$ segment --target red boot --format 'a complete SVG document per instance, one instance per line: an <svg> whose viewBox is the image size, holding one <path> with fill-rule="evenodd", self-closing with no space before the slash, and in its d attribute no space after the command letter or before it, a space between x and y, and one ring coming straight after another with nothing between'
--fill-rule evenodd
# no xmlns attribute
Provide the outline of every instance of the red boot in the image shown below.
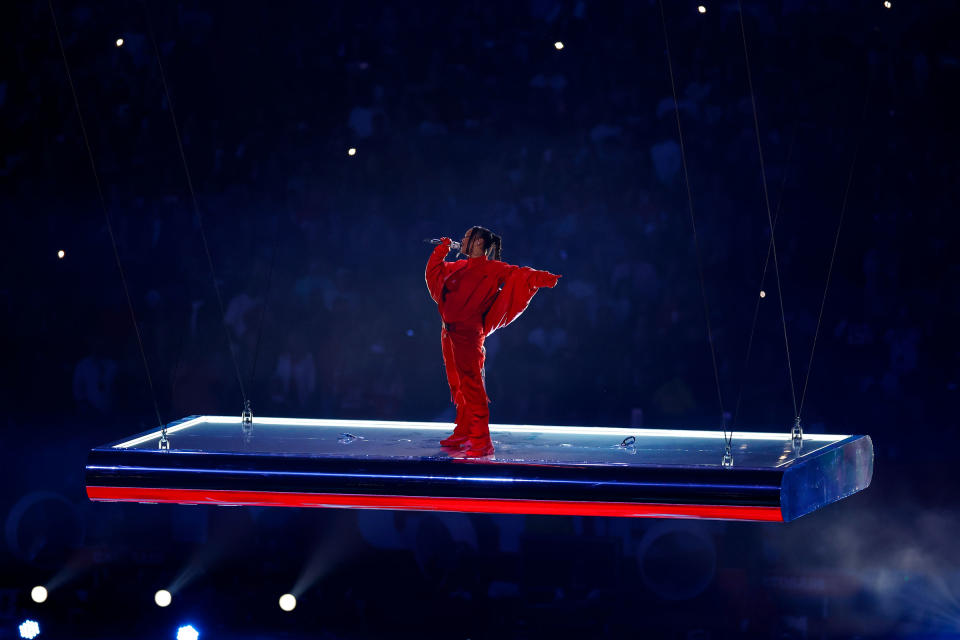
<svg viewBox="0 0 960 640"><path fill-rule="evenodd" d="M457 408L456 426L452 435L440 441L441 446L458 449L468 442L467 425L465 417L464 408L465 404L461 403Z"/></svg>
<svg viewBox="0 0 960 640"><path fill-rule="evenodd" d="M478 442L473 440L469 440L469 445L462 453L462 458L479 458L489 456L494 454L495 450L491 441L488 437L485 441Z"/></svg>
<svg viewBox="0 0 960 640"><path fill-rule="evenodd" d="M455 429L454 433L450 436L440 441L441 447L460 449L468 440L467 436L463 435L463 436L458 435L458 431Z"/></svg>
<svg viewBox="0 0 960 640"><path fill-rule="evenodd" d="M462 457L469 458L480 458L494 454L494 448L490 436L488 421L490 416L486 405L489 401L481 386L482 404L467 407L465 414L469 416L469 420L466 426L467 446L463 453Z"/></svg>

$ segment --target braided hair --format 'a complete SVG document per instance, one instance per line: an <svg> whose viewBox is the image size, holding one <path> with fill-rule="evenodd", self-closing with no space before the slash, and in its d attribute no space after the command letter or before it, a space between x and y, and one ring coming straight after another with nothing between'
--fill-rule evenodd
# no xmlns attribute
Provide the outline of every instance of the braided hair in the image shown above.
<svg viewBox="0 0 960 640"><path fill-rule="evenodd" d="M489 259L497 260L501 260L502 246L502 238L485 227L479 226L475 226L470 229L471 237L471 245L478 238L482 239L484 252Z"/></svg>

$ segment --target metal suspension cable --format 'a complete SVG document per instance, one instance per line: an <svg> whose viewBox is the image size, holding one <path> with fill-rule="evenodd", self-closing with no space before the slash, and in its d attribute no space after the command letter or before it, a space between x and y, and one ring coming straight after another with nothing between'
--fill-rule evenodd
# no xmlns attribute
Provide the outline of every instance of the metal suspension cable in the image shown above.
<svg viewBox="0 0 960 640"><path fill-rule="evenodd" d="M848 200L862 136L862 126L861 132L858 136L846 182L839 218L836 231L822 299L818 316L818 321L813 340L798 413L802 411L810 377L813 359L823 315L837 250L840 235L847 207ZM862 123L865 115L869 96L869 88L861 111L860 122Z"/></svg>
<svg viewBox="0 0 960 640"><path fill-rule="evenodd" d="M791 359L785 317L782 290L775 238L773 220L770 205L758 118L757 108L747 45L741 0L737 2L749 89L751 98L755 134L757 141L761 172L764 199L771 236L771 245L774 263L784 339L790 388L794 411L795 420L799 417Z"/></svg>
<svg viewBox="0 0 960 640"><path fill-rule="evenodd" d="M137 321L124 269L121 261L113 228L108 211L95 161L69 65L52 0L48 0L48 5L76 111L78 118L90 165L94 178L97 192L111 242L112 248L138 344L158 424L163 430L164 424L160 414L157 398L144 347L139 325Z"/></svg>
<svg viewBox="0 0 960 640"><path fill-rule="evenodd" d="M757 296L743 365L737 399L731 422L731 426L737 423L744 385L747 378L747 371L759 312L761 297ZM778 221L783 201L788 174L786 169L790 164L796 139L798 124L795 124L785 163L785 167L776 208L774 212L773 227L775 229ZM772 249L772 233L771 241L768 245L760 280L760 289L762 289L768 270Z"/></svg>
<svg viewBox="0 0 960 640"><path fill-rule="evenodd" d="M148 9L145 0L142 5L148 32L156 58L179 151L199 230L212 279L228 347L245 408L248 404L248 400L229 329L226 323L226 317L224 305L203 223L203 218L196 196L189 167L186 158L173 104L159 50L149 17Z"/></svg>
<svg viewBox="0 0 960 640"><path fill-rule="evenodd" d="M716 351L713 338L708 301L706 295L704 278L698 238L695 221L694 210L679 110L679 105L677 93L665 16L662 0L658 0L665 45L668 68L675 109L675 113L689 210L693 235L700 289L703 303L709 344L720 410L721 420L728 455L732 440L732 431L727 432L724 408L716 356Z"/></svg>

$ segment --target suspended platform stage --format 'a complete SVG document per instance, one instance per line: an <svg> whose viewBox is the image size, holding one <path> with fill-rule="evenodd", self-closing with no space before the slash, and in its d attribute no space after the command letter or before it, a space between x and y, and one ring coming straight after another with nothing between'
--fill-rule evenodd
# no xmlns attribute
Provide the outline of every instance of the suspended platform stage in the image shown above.
<svg viewBox="0 0 960 640"><path fill-rule="evenodd" d="M91 500L162 503L395 509L498 513L718 519L778 522L790 521L867 488L872 478L874 453L870 436L806 434L798 448L787 433L735 432L732 442L733 466L723 466L724 434L712 431L513 425L489 425L497 453L491 457L472 460L455 458L437 442L453 430L450 423L315 419L256 418L248 425L239 417L192 416L167 426L168 449L160 447L160 429L91 450L86 470L87 493Z"/></svg>

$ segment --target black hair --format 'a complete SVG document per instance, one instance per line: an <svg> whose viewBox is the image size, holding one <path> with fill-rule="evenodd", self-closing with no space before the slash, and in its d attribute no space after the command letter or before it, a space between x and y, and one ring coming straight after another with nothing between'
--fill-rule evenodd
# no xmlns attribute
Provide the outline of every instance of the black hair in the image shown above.
<svg viewBox="0 0 960 640"><path fill-rule="evenodd" d="M471 245L478 236L482 240L484 252L488 258L495 260L501 260L502 246L502 237L481 226L475 226L470 229L471 237Z"/></svg>

